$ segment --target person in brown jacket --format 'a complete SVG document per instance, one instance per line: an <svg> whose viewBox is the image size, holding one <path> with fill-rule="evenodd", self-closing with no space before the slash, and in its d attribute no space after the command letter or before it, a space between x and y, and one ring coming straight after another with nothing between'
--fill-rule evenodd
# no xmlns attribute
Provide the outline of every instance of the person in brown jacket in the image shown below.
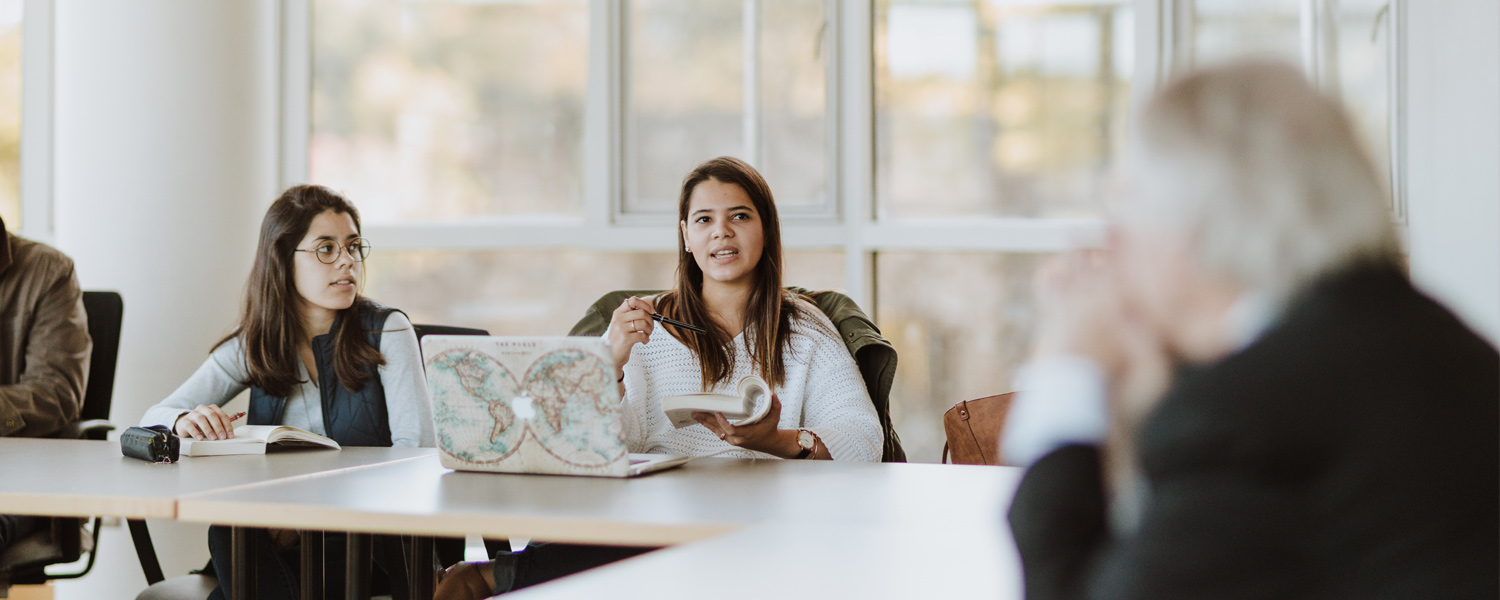
<svg viewBox="0 0 1500 600"><path fill-rule="evenodd" d="M0 437L43 437L53 435L80 416L92 343L88 333L80 286L76 277L73 262L66 255L46 245L9 234L0 219ZM0 551L46 522L41 519L0 514Z"/></svg>

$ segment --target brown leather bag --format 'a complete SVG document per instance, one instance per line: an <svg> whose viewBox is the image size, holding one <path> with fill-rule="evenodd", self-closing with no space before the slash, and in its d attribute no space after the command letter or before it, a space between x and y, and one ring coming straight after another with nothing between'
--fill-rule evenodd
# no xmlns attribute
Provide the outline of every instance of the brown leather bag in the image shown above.
<svg viewBox="0 0 1500 600"><path fill-rule="evenodd" d="M1000 465L1004 464L1000 455L1000 438L1015 392L958 402L944 414L943 421L947 439L943 451L943 463L949 462L950 451L953 464Z"/></svg>

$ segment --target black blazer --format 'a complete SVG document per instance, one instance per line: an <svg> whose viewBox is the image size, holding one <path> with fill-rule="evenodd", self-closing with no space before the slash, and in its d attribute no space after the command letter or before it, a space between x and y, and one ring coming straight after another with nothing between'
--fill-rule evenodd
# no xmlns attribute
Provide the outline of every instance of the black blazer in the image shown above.
<svg viewBox="0 0 1500 600"><path fill-rule="evenodd" d="M1403 274L1390 267L1365 267L1325 278L1292 300L1282 318L1251 346L1216 363L1180 371L1168 393L1142 426L1137 439L1146 495L1138 529L1118 534L1108 526L1097 448L1071 445L1045 456L1024 475L1008 515L1022 560L1027 598L1500 598L1500 355L1444 309L1412 288Z"/></svg>

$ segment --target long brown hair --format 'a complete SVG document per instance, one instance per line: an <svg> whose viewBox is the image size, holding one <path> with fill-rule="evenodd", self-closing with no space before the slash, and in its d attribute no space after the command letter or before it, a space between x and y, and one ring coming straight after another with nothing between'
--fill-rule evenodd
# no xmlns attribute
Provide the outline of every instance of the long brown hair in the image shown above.
<svg viewBox="0 0 1500 600"><path fill-rule="evenodd" d="M783 385L785 378L784 354L790 346L793 320L805 318L804 305L783 288L783 265L779 221L771 190L759 173L747 163L733 157L719 157L700 164L687 175L682 183L679 201L679 220L685 223L689 219L690 198L697 185L710 179L740 187L749 197L761 220L764 245L759 263L755 266L754 282L742 317L747 349L759 375L773 386ZM657 309L666 316L703 326L709 330L706 334L687 334L678 338L700 359L704 390L728 379L734 371L733 337L710 316L702 294L704 273L687 250L684 235L680 227L677 248L679 260L674 289L662 295L656 303Z"/></svg>
<svg viewBox="0 0 1500 600"><path fill-rule="evenodd" d="M301 185L288 188L269 208L262 222L255 259L246 287L246 297L237 328L214 347L238 338L241 342L249 373L249 382L273 396L286 397L302 382L298 377L298 343L307 338L298 310L299 295L295 288L293 259L297 245L301 243L315 217L327 211L349 215L358 233L361 228L358 210L342 196L322 186ZM339 383L351 391L358 391L373 377L377 367L386 364L382 354L368 342L358 314L364 300L357 292L352 307L340 311L334 332L334 369Z"/></svg>

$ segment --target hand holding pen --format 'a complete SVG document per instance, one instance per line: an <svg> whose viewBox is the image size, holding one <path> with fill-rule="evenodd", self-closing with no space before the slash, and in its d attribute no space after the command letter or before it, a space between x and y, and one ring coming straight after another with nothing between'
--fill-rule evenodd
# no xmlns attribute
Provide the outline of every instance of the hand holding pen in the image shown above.
<svg viewBox="0 0 1500 600"><path fill-rule="evenodd" d="M234 438L233 422L246 414L242 412L232 416L228 414L218 405L199 405L193 409L179 416L174 424L173 429L179 436L191 438L195 440L219 440Z"/></svg>
<svg viewBox="0 0 1500 600"><path fill-rule="evenodd" d="M649 299L629 297L612 313L608 339L617 370L617 376L622 375L624 366L628 360L631 349L636 343L648 343L657 321L697 333L707 333L704 328L662 316L656 310L653 302Z"/></svg>

